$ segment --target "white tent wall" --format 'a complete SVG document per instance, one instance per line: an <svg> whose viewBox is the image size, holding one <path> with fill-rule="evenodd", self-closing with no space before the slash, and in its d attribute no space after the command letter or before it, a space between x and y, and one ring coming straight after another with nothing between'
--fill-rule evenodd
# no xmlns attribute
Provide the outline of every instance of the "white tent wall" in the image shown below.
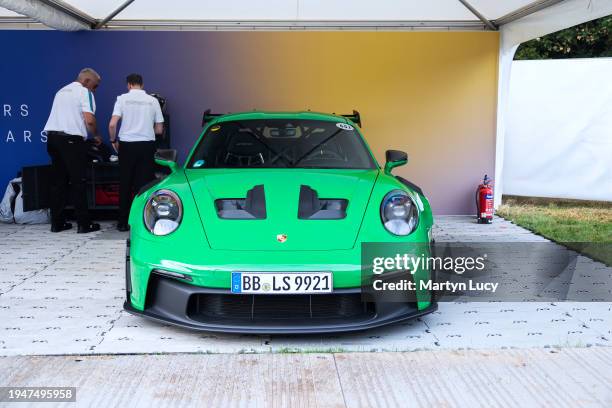
<svg viewBox="0 0 612 408"><path fill-rule="evenodd" d="M579 24L612 14L612 0L566 0L510 23L501 26L498 87L497 131L495 175L496 184L495 193L495 207L500 206L502 194L506 193L503 174L505 168L504 159L504 150L507 125L507 121L512 61L517 48L523 42Z"/></svg>
<svg viewBox="0 0 612 408"><path fill-rule="evenodd" d="M503 180L504 194L531 196L612 201L612 82L610 78L612 71L612 58L588 59L527 61L513 61L506 126L505 151Z"/></svg>

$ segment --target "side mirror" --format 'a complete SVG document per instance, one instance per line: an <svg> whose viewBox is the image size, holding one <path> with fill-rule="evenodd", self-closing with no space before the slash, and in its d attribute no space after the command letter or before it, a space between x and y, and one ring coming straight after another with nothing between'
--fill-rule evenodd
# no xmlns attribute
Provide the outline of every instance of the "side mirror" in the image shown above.
<svg viewBox="0 0 612 408"><path fill-rule="evenodd" d="M178 169L178 165L176 161L177 157L177 151L174 149L158 149L155 154L154 158L156 163L159 165L167 167L173 172L174 172Z"/></svg>
<svg viewBox="0 0 612 408"><path fill-rule="evenodd" d="M391 175L392 169L399 166L405 165L408 161L408 157L407 153L402 151L396 150L386 150L386 163L384 169L385 174Z"/></svg>

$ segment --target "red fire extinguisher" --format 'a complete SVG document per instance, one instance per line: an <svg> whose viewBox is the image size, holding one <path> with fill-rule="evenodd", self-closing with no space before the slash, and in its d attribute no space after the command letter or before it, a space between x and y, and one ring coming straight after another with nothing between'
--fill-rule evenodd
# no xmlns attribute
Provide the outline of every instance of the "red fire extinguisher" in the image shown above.
<svg viewBox="0 0 612 408"><path fill-rule="evenodd" d="M485 174L482 184L479 185L476 194L477 218L478 223L485 223L490 224L493 220L494 205L493 194L492 180Z"/></svg>

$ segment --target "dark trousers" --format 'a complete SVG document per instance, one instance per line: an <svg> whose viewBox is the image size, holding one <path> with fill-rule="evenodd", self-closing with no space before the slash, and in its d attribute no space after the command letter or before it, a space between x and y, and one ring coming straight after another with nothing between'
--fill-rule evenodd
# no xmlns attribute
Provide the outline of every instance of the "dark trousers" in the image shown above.
<svg viewBox="0 0 612 408"><path fill-rule="evenodd" d="M86 187L86 177L87 155L86 145L83 137L67 135L54 132L48 132L47 145L47 151L51 159L50 208L52 225L62 225L65 221L64 209L66 204L69 184L72 193L76 219L79 225L89 225L90 221L87 204Z"/></svg>
<svg viewBox="0 0 612 408"><path fill-rule="evenodd" d="M121 224L127 224L131 205L134 194L138 192L143 186L151 181L155 178L154 169L155 142L151 141L143 142L126 142L120 141L119 147L120 187L119 217L118 222Z"/></svg>

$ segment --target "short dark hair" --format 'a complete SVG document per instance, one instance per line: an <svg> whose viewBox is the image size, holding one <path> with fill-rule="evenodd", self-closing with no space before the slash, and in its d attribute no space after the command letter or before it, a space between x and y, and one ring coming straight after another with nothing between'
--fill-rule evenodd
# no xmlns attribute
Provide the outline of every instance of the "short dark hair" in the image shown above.
<svg viewBox="0 0 612 408"><path fill-rule="evenodd" d="M143 79L141 75L136 73L131 73L133 74L128 75L126 79L128 84L142 86L143 84Z"/></svg>

